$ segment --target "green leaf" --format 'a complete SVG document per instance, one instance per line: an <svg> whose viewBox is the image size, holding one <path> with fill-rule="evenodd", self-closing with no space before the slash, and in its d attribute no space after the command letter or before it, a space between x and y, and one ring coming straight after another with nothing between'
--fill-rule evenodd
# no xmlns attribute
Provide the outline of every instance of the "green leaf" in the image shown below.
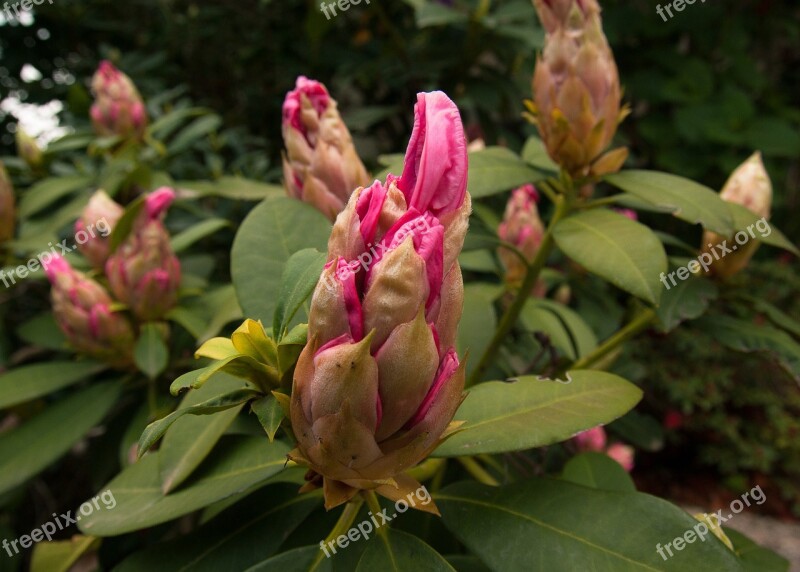
<svg viewBox="0 0 800 572"><path fill-rule="evenodd" d="M413 570L423 570L427 572L455 572L454 568L438 553L424 542L415 536L395 529L387 528L384 535L373 537L370 541L358 564L356 572L372 572L377 570L403 572Z"/></svg>
<svg viewBox="0 0 800 572"><path fill-rule="evenodd" d="M469 154L469 178L468 189L473 199L489 196L503 192L527 183L532 183L544 178L543 174L532 168L513 152L505 148L497 147L489 147L481 151L474 152Z"/></svg>
<svg viewBox="0 0 800 572"><path fill-rule="evenodd" d="M747 208L741 205L733 203L726 203L731 212L734 222L735 229L738 231L744 231L752 225L756 240L774 247L781 248L791 252L797 256L800 256L800 251L778 228L771 224L768 224L762 233L761 229L761 225L758 224L761 218ZM734 235L733 231L730 236Z"/></svg>
<svg viewBox="0 0 800 572"><path fill-rule="evenodd" d="M499 382L482 383L472 388L455 416L455 420L466 421L461 430L446 441L434 452L434 456L445 457L491 453L499 453L529 449L563 441L582 431L610 422L633 408L642 397L642 391L631 383L617 376L601 371L579 370L570 372L567 382L540 380L533 376L526 376L513 383Z"/></svg>
<svg viewBox="0 0 800 572"><path fill-rule="evenodd" d="M99 549L102 540L97 537L76 535L69 540L65 541L42 542L35 545L32 556L30 572L68 572L79 559L86 554Z"/></svg>
<svg viewBox="0 0 800 572"><path fill-rule="evenodd" d="M176 155L190 148L196 141L217 130L222 124L222 120L217 114L210 114L198 118L191 123L177 134L168 145L168 150L171 155Z"/></svg>
<svg viewBox="0 0 800 572"><path fill-rule="evenodd" d="M664 428L661 422L652 416L640 413L636 410L632 410L622 417L609 425L608 427L612 432L617 434L627 442L633 445L638 449L649 451L658 451L662 449L664 444Z"/></svg>
<svg viewBox="0 0 800 572"><path fill-rule="evenodd" d="M271 324L275 313L282 275L286 264L292 254L306 248L316 248L321 251L326 251L331 228L330 223L319 211L297 200L281 197L266 200L253 209L242 224L233 244L231 266L232 279L245 316L258 320L265 324Z"/></svg>
<svg viewBox="0 0 800 572"><path fill-rule="evenodd" d="M526 304L522 315L524 323L533 330L537 329L537 320L528 314L530 307L537 310L540 317L542 312L548 313L558 319L567 337L568 345L566 353L569 358L574 360L586 355L595 349L598 343L596 335L579 314L565 305L551 300L539 298L531 298ZM529 320L525 320L527 314Z"/></svg>
<svg viewBox="0 0 800 572"><path fill-rule="evenodd" d="M641 198L657 206L674 209L674 216L693 224L701 224L706 228L727 236L734 231L733 220L725 202L710 188L685 178L662 172L638 170L627 170L604 177L607 182L625 191Z"/></svg>
<svg viewBox="0 0 800 572"><path fill-rule="evenodd" d="M202 196L216 196L234 200L257 201L262 201L268 198L285 196L285 189L280 185L272 184L234 176L224 176L214 181L190 181L178 183L177 186L182 189L192 190Z"/></svg>
<svg viewBox="0 0 800 572"><path fill-rule="evenodd" d="M763 299L751 297L750 300L753 304L756 311L764 313L769 320L778 327L791 333L796 336L800 337L800 322L794 319L775 306Z"/></svg>
<svg viewBox="0 0 800 572"><path fill-rule="evenodd" d="M312 293L316 287L325 264L328 255L310 247L294 253L286 263L282 276L279 296L273 322L273 336L275 340L280 340L296 313Z"/></svg>
<svg viewBox="0 0 800 572"><path fill-rule="evenodd" d="M256 414L257 418L269 437L270 441L273 441L282 421L284 418L284 412L275 396L271 394L251 403L251 411Z"/></svg>
<svg viewBox="0 0 800 572"><path fill-rule="evenodd" d="M204 415L195 415L185 416L175 421L164 436L159 453L160 471L164 495L170 493L184 482L208 455L242 409L243 403L210 416ZM202 404L223 392L232 392L245 387L244 380L223 374L214 377L213 383L205 385L200 389L187 393L178 409L185 409Z"/></svg>
<svg viewBox="0 0 800 572"><path fill-rule="evenodd" d="M282 470L290 447L278 440L271 444L263 437L237 437L226 437L222 443L203 464L189 482L178 490L166 496L162 494L158 454L148 455L135 464L125 469L101 490L112 490L118 505L112 510L95 511L90 515L82 518L78 526L84 533L99 536L115 536L151 527L180 517L252 488Z"/></svg>
<svg viewBox="0 0 800 572"><path fill-rule="evenodd" d="M245 572L272 572L276 570L283 572L331 572L333 569L331 560L324 558L318 562L316 561L318 556L321 551L319 545L313 545L293 549L275 556L247 569Z"/></svg>
<svg viewBox="0 0 800 572"><path fill-rule="evenodd" d="M307 336L308 328L307 324L299 324L287 333L281 340L278 345L278 357L280 374L283 375L294 366L300 354L307 343Z"/></svg>
<svg viewBox="0 0 800 572"><path fill-rule="evenodd" d="M23 194L18 207L18 214L20 218L28 218L39 213L57 201L78 190L89 188L93 180L91 176L81 175L72 175L60 177L47 178L34 185Z"/></svg>
<svg viewBox="0 0 800 572"><path fill-rule="evenodd" d="M786 332L767 326L759 326L751 322L720 315L718 316L706 316L697 322L698 327L709 333L714 339L725 346L737 351L750 352L767 352L800 384L800 345Z"/></svg>
<svg viewBox="0 0 800 572"><path fill-rule="evenodd" d="M163 139L167 137L171 134L187 120L193 117L201 116L207 114L208 110L201 108L195 107L175 110L164 115L150 125L148 131L153 137L157 137Z"/></svg>
<svg viewBox="0 0 800 572"><path fill-rule="evenodd" d="M110 252L115 252L117 248L121 245L132 231L134 222L145 205L146 195L141 195L127 206L122 216L112 230L109 240L109 244Z"/></svg>
<svg viewBox="0 0 800 572"><path fill-rule="evenodd" d="M463 311L457 335L457 349L462 357L468 352L475 356L480 356L492 340L497 321L497 317L494 307L494 300L502 294L502 289L496 285L480 283L465 284ZM467 360L467 376L471 373L477 365L477 360Z"/></svg>
<svg viewBox="0 0 800 572"><path fill-rule="evenodd" d="M667 271L667 260L663 245L648 227L611 211L600 209L594 209L571 216L559 222L554 229L554 238L559 248L568 256L594 273L622 289L656 306L664 288L659 279L660 274Z"/></svg>
<svg viewBox="0 0 800 572"><path fill-rule="evenodd" d="M217 232L223 228L230 226L229 222L223 219L217 218L212 218L200 222L172 237L171 242L172 249L176 254L184 251L197 242Z"/></svg>
<svg viewBox="0 0 800 572"><path fill-rule="evenodd" d="M760 546L740 532L731 528L725 527L724 529L725 533L733 543L736 554L740 557L745 570L748 572L789 572L789 562L784 558L771 550Z"/></svg>
<svg viewBox="0 0 800 572"><path fill-rule="evenodd" d="M292 533L320 503L319 495L297 495L296 486L280 484L272 486L249 496L221 513L189 535L155 545L133 555L116 568L115 572L135 572L145 570L167 570L174 572L205 570L245 570L275 553L288 535Z"/></svg>
<svg viewBox="0 0 800 572"><path fill-rule="evenodd" d="M735 572L743 570L742 564L730 550L709 533L702 542L697 538L672 558L663 559L656 550L699 525L689 514L665 501L645 494L597 490L558 480L535 479L500 488L469 482L457 483L445 488L434 498L442 513L444 523L466 547L492 569L506 572L529 571L534 561L538 570L590 570L598 572L720 570Z"/></svg>
<svg viewBox="0 0 800 572"><path fill-rule="evenodd" d="M573 483L587 487L608 491L627 492L636 492L636 487L630 476L621 465L604 453L594 452L586 452L573 457L563 468L562 478Z"/></svg>
<svg viewBox="0 0 800 572"><path fill-rule="evenodd" d="M41 348L55 350L64 350L67 346L66 338L58 326L52 312L46 312L35 317L23 323L17 330L17 336L27 343Z"/></svg>
<svg viewBox="0 0 800 572"><path fill-rule="evenodd" d="M242 388L220 394L195 405L177 410L163 418L148 425L140 437L138 454L140 458L160 439L173 423L185 415L210 415L239 406L261 395L259 391L248 388Z"/></svg>
<svg viewBox="0 0 800 572"><path fill-rule="evenodd" d="M120 392L120 385L116 383L104 383L94 385L54 404L18 428L0 435L0 493L10 490L36 475L69 451L75 442L79 440L93 427L100 422L115 403Z"/></svg>
<svg viewBox="0 0 800 572"><path fill-rule="evenodd" d="M454 25L462 25L467 23L469 19L467 15L450 7L430 2L425 2L417 11L416 15L417 25L420 29L433 26Z"/></svg>
<svg viewBox="0 0 800 572"><path fill-rule="evenodd" d="M18 367L0 375L0 409L17 405L48 394L87 379L107 368L105 365L90 361L73 362L67 361L58 361Z"/></svg>
<svg viewBox="0 0 800 572"><path fill-rule="evenodd" d="M657 313L664 332L671 331L684 321L697 319L707 311L711 302L717 299L719 292L717 286L709 280L698 277L691 277L687 280L678 281L676 286L671 286L663 293Z"/></svg>
<svg viewBox="0 0 800 572"><path fill-rule="evenodd" d="M169 357L169 351L165 343L158 325L154 324L145 324L141 330L140 336L134 348L134 360L138 369L147 376L151 380L155 379L167 368Z"/></svg>
<svg viewBox="0 0 800 572"><path fill-rule="evenodd" d="M549 171L557 173L560 170L558 166L549 156L542 140L538 137L532 136L526 142L521 152L521 156L524 161L538 169L545 171Z"/></svg>

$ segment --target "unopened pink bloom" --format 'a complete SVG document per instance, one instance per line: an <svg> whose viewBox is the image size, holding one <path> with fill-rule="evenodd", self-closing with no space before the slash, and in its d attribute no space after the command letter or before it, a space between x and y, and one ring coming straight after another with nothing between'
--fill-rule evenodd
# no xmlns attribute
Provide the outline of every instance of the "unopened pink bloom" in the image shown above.
<svg viewBox="0 0 800 572"><path fill-rule="evenodd" d="M148 117L141 96L129 77L119 70L110 62L106 60L101 63L92 80L92 89L95 95L95 101L91 107L90 114L96 132L102 136L109 136L116 135L126 139L130 138L141 139L148 124Z"/></svg>
<svg viewBox="0 0 800 572"><path fill-rule="evenodd" d="M634 467L634 462L635 452L632 447L618 443L614 443L607 449L606 454L620 464L627 472L631 472Z"/></svg>
<svg viewBox="0 0 800 572"><path fill-rule="evenodd" d="M574 437L574 441L579 450L584 451L603 451L605 447L607 438L605 430L602 426L599 426L580 433Z"/></svg>

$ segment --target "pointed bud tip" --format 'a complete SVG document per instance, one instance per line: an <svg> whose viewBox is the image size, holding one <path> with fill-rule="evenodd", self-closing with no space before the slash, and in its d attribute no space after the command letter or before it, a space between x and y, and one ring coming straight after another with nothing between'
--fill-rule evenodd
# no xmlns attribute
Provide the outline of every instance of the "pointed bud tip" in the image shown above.
<svg viewBox="0 0 800 572"><path fill-rule="evenodd" d="M161 187L149 195L145 200L145 206L147 214L150 219L155 219L161 216L170 207L174 200L176 195L174 190L168 187Z"/></svg>

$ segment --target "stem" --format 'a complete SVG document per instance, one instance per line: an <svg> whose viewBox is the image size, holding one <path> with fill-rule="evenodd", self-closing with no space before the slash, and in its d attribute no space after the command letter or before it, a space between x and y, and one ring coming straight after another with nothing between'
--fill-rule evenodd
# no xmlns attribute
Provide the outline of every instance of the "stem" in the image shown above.
<svg viewBox="0 0 800 572"><path fill-rule="evenodd" d="M656 316L656 312L652 308L647 308L623 328L587 355L573 363L569 368L570 370L590 368L594 364L631 338L647 327Z"/></svg>
<svg viewBox="0 0 800 572"><path fill-rule="evenodd" d="M430 458L419 465L407 471L407 474L416 480L420 482L431 478L437 474L447 461L443 458Z"/></svg>
<svg viewBox="0 0 800 572"><path fill-rule="evenodd" d="M338 520L334 527L323 542L323 545L326 545L348 531L355 519L364 501L361 497L356 497L347 503ZM309 569L314 571L325 556L321 549Z"/></svg>
<svg viewBox="0 0 800 572"><path fill-rule="evenodd" d="M556 224L567 215L572 205L564 196L558 196L555 201L556 210L545 234L536 257L529 267L526 275L513 303L508 308L504 314L491 342L484 352L474 371L466 384L468 388L478 381L491 363L496 353L515 324L537 281L554 245L553 230Z"/></svg>
<svg viewBox="0 0 800 572"><path fill-rule="evenodd" d="M492 476L472 457L459 457L458 460L465 468L478 482L491 486L498 486L501 484Z"/></svg>
<svg viewBox="0 0 800 572"><path fill-rule="evenodd" d="M367 505L369 509L372 513L374 515L380 514L382 511L381 507L375 492L370 490L371 491L365 491L362 493L366 500ZM381 526L382 527L377 528L377 533L382 539L387 540L385 527Z"/></svg>

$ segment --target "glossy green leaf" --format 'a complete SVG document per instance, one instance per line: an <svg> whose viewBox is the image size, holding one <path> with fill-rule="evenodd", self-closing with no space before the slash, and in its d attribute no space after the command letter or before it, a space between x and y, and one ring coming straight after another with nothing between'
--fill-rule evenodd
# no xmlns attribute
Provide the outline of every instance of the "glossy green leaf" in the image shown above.
<svg viewBox="0 0 800 572"><path fill-rule="evenodd" d="M273 197L285 197L285 191L281 185L271 184L240 177L224 176L214 181L192 181L177 183L180 188L194 191L203 196L218 196L234 200L261 201Z"/></svg>
<svg viewBox="0 0 800 572"><path fill-rule="evenodd" d="M331 560L324 558L317 562L317 557L321 551L318 545L306 546L287 551L277 555L247 569L246 572L271 572L277 570L284 572L331 572L333 568Z"/></svg>
<svg viewBox="0 0 800 572"><path fill-rule="evenodd" d="M580 370L569 372L569 377L562 381L539 380L534 376L526 376L513 383L491 382L480 384L470 389L468 396L455 415L455 420L465 421L461 431L449 438L434 452L435 456L444 457L515 451L539 447L566 440L581 431L612 421L633 408L642 397L642 391L631 383L615 375L599 371Z"/></svg>
<svg viewBox="0 0 800 572"><path fill-rule="evenodd" d="M92 177L85 175L70 175L67 176L48 178L34 185L23 194L18 206L18 215L23 218L27 218L39 213L57 201L78 190L86 189L92 184Z"/></svg>
<svg viewBox="0 0 800 572"><path fill-rule="evenodd" d="M30 572L68 572L80 558L91 551L96 551L103 540L95 537L76 535L69 540L65 541L42 542L34 546L31 562Z"/></svg>
<svg viewBox="0 0 800 572"><path fill-rule="evenodd" d="M260 391L244 387L216 395L195 405L179 409L161 419L155 421L146 427L139 440L138 454L140 458L160 439L171 425L185 415L209 415L235 408L261 395Z"/></svg>
<svg viewBox="0 0 800 572"><path fill-rule="evenodd" d="M657 551L657 546L664 546L699 524L691 515L665 501L646 494L596 490L559 480L534 479L500 488L469 482L455 483L433 496L442 513L444 523L466 547L492 569L506 572L529 571L533 561L537 570L590 570L598 572L717 570L735 572L744 570L741 561L713 535L707 535L704 541L694 540L671 558L663 559Z"/></svg>
<svg viewBox="0 0 800 572"><path fill-rule="evenodd" d="M734 228L738 231L747 231L748 227L752 227L752 234L748 232L748 237L755 235L756 240L768 245L787 250L800 257L800 250L776 227L770 223L764 224L759 216L743 206L735 203L726 203L734 220ZM734 235L733 231L730 236Z"/></svg>
<svg viewBox="0 0 800 572"><path fill-rule="evenodd" d="M313 292L318 282L327 258L327 254L311 248L295 252L286 263L281 279L281 284L273 324L273 339L280 339L297 312Z"/></svg>
<svg viewBox="0 0 800 572"><path fill-rule="evenodd" d="M704 228L726 235L730 234L734 229L734 222L726 203L710 188L685 178L662 172L638 170L629 170L605 176L605 180L616 187L641 198L657 206L674 209L674 216L693 224L702 224Z"/></svg>
<svg viewBox="0 0 800 572"><path fill-rule="evenodd" d="M473 283L465 285L463 311L457 335L457 347L459 354L463 357L468 351L471 356L480 356L492 340L497 322L497 318L494 306L494 300L502 294L502 288L495 285L482 283ZM477 360L467 360L467 374L468 376L477 365Z"/></svg>
<svg viewBox="0 0 800 572"><path fill-rule="evenodd" d="M293 367L302 351L307 343L307 336L308 328L307 324L299 324L287 333L280 341L278 345L278 353L279 369L282 376Z"/></svg>
<svg viewBox="0 0 800 572"><path fill-rule="evenodd" d="M275 396L271 394L252 402L251 407L252 412L256 415L260 423L269 437L270 441L273 441L282 421L284 418L284 412Z"/></svg>
<svg viewBox="0 0 800 572"><path fill-rule="evenodd" d="M276 441L271 444L263 437L237 437L224 437L223 442L203 464L189 482L169 495L162 494L158 454L149 455L124 470L101 490L112 490L117 503L116 509L95 511L81 520L78 527L85 533L100 536L114 536L143 529L175 519L247 490L263 482L283 469L289 448L286 444Z"/></svg>
<svg viewBox="0 0 800 572"><path fill-rule="evenodd" d="M356 572L370 572L378 570L384 571L405 572L410 570L432 572L455 572L455 570L443 557L427 544L415 536L398 530L389 528L385 530L385 535L371 538L367 547L358 564Z"/></svg>
<svg viewBox="0 0 800 572"><path fill-rule="evenodd" d="M596 452L586 452L578 455L567 462L562 473L562 478L576 484L591 488L610 491L625 492L636 492L636 487L630 476L621 465L604 453Z"/></svg>
<svg viewBox="0 0 800 572"><path fill-rule="evenodd" d="M55 350L64 350L67 346L67 341L65 336L58 326L52 313L48 311L33 318L23 323L17 330L17 336L27 343L41 348Z"/></svg>
<svg viewBox="0 0 800 572"><path fill-rule="evenodd" d="M789 572L789 562L784 558L778 554L766 548L760 546L740 532L731 528L725 527L725 533L733 543L736 554L740 557L745 571L750 572Z"/></svg>
<svg viewBox="0 0 800 572"><path fill-rule="evenodd" d="M760 326L748 321L741 320L727 316L717 315L706 316L697 322L698 326L709 333L716 341L736 351L751 352L765 352L774 358L796 381L800 384L800 344L784 331L768 326Z"/></svg>
<svg viewBox="0 0 800 572"><path fill-rule="evenodd" d="M524 161L540 170L547 171L558 172L560 167L551 159L541 139L537 137L530 137L526 142L522 150L521 156Z"/></svg>
<svg viewBox="0 0 800 572"><path fill-rule="evenodd" d="M717 299L719 291L716 284L704 278L696 277L691 277L686 281L677 281L676 287L671 285L671 281L666 282L671 286L663 293L657 314L662 326L663 331L668 332L674 329L681 323L687 320L693 320L703 315L708 309L711 302Z"/></svg>
<svg viewBox="0 0 800 572"><path fill-rule="evenodd" d="M168 146L170 154L178 154L188 149L198 140L217 130L222 124L222 120L217 114L209 114L198 118L177 133Z"/></svg>
<svg viewBox="0 0 800 572"><path fill-rule="evenodd" d="M660 274L667 271L667 260L663 245L648 227L611 211L595 209L572 216L559 222L554 229L554 238L559 248L568 256L594 273L622 289L656 306L664 288L659 279Z"/></svg>
<svg viewBox="0 0 800 572"><path fill-rule="evenodd" d="M228 221L218 218L210 218L194 225L171 238L171 245L174 252L179 253L184 251L197 242L209 236L230 225Z"/></svg>
<svg viewBox="0 0 800 572"><path fill-rule="evenodd" d="M239 228L232 250L231 271L234 285L245 316L260 321L265 324L272 324L280 289L281 279L286 263L294 253L307 248L316 248L321 251L326 251L331 228L327 219L314 208L296 200L280 197L265 201L254 208Z"/></svg>
<svg viewBox="0 0 800 572"><path fill-rule="evenodd" d="M284 540L321 502L320 495L297 495L296 486L279 484L265 488L230 507L188 535L152 546L126 559L114 572L134 572L144 570L169 570L173 572L184 572L233 570L240 571L259 563L276 552Z"/></svg>
<svg viewBox="0 0 800 572"><path fill-rule="evenodd" d="M139 338L134 348L134 361L139 370L151 379L157 378L167 367L169 358L169 351L162 336L161 330L157 324L145 324L142 328Z"/></svg>
<svg viewBox="0 0 800 572"><path fill-rule="evenodd" d="M116 383L101 383L82 390L52 405L19 427L0 436L0 493L5 492L23 483L43 470L63 455L94 426L99 423L115 403L120 392L120 385Z"/></svg>
<svg viewBox="0 0 800 572"><path fill-rule="evenodd" d="M0 408L7 408L37 398L87 379L108 367L97 362L87 361L74 362L70 361L55 361L52 362L21 366L0 375Z"/></svg>
<svg viewBox="0 0 800 572"><path fill-rule="evenodd" d="M240 404L229 409L217 412L213 415L193 415L185 416L175 421L164 436L159 452L159 461L163 493L168 494L184 482L208 455L239 413L244 404ZM213 383L208 383L201 388L190 392L184 398L178 409L184 409L199 405L224 392L231 392L244 388L246 381L224 374L220 374L214 377Z"/></svg>
<svg viewBox="0 0 800 572"><path fill-rule="evenodd" d="M532 298L526 304L521 317L526 327L532 331L543 331L548 334L556 347L563 350L566 356L573 360L580 358L589 353L597 347L597 337L577 312L562 304L548 299Z"/></svg>
<svg viewBox="0 0 800 572"><path fill-rule="evenodd" d="M469 154L469 176L468 189L473 199L477 199L507 191L522 184L531 183L543 178L543 174L531 167L517 155L508 149L499 147L491 147Z"/></svg>

